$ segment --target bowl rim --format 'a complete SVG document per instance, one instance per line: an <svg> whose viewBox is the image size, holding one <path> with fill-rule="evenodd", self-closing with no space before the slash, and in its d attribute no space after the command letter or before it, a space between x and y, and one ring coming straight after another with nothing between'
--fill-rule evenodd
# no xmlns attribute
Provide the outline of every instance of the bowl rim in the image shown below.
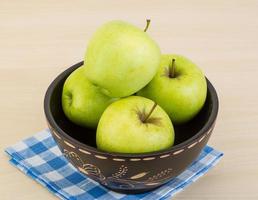
<svg viewBox="0 0 258 200"><path fill-rule="evenodd" d="M219 106L219 102L216 90L206 76L207 87L210 93L212 101L212 107L210 115L208 120L202 128L193 136L183 142L164 150L152 152L144 153L123 153L105 152L81 142L74 138L69 135L58 126L51 112L50 107L50 102L51 96L56 85L69 73L69 74L79 67L83 65L83 60L73 65L65 70L61 73L52 81L47 90L45 94L44 103L44 110L47 121L50 127L59 133L61 136L69 141L71 141L81 148L93 152L97 154L108 156L126 158L133 158L138 157L140 158L145 157L160 156L166 154L170 154L186 147L194 143L198 139L208 132L213 129L213 124L215 123L218 113Z"/></svg>

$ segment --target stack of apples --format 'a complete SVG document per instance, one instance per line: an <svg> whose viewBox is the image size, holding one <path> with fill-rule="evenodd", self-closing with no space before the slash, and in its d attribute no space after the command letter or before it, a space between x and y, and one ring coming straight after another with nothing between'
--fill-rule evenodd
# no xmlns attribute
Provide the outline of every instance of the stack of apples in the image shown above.
<svg viewBox="0 0 258 200"><path fill-rule="evenodd" d="M207 90L206 80L204 75L200 69L191 61L183 56L171 54L162 55L159 46L146 32L151 21L147 20L146 28L142 30L126 22L120 21L112 21L105 24L98 29L89 42L85 56L84 65L75 70L67 79L63 87L62 100L62 106L65 114L69 120L78 125L89 128L96 129L96 141L97 147L101 150L109 152L126 153L144 153L157 151L166 149L170 147L174 144L175 136L173 125L177 125L186 123L192 119L201 109L205 102Z"/></svg>

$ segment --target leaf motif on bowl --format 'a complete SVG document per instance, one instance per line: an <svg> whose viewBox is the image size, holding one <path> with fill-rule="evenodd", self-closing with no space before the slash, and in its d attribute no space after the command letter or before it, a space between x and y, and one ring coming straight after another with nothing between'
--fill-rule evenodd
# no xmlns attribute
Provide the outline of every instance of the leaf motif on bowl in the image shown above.
<svg viewBox="0 0 258 200"><path fill-rule="evenodd" d="M68 150L64 149L64 153L62 154L64 154L66 158L70 159L75 165L76 166L78 166L82 167L84 163L80 157L79 155L72 151L70 153Z"/></svg>
<svg viewBox="0 0 258 200"><path fill-rule="evenodd" d="M160 171L160 172L148 178L148 182L149 181L159 180L159 181L163 179L173 171L171 170L173 169L169 168L168 169Z"/></svg>
<svg viewBox="0 0 258 200"><path fill-rule="evenodd" d="M92 176L100 180L101 181L105 180L106 178L102 173L100 169L94 165L90 164L83 164L83 168L82 166L84 172L88 175Z"/></svg>
<svg viewBox="0 0 258 200"><path fill-rule="evenodd" d="M78 154L72 151L68 152L70 151L67 150L65 148L63 153L65 156L66 157L71 160L71 161L81 172L85 174L93 177L101 181L105 180L105 176L101 173L100 169L94 165L90 164L85 164Z"/></svg>
<svg viewBox="0 0 258 200"><path fill-rule="evenodd" d="M150 172L142 172L140 173L135 175L129 178L131 179L135 180L133 179L139 179L143 177L149 173Z"/></svg>
<svg viewBox="0 0 258 200"><path fill-rule="evenodd" d="M125 176L128 170L128 168L126 166L122 165L121 165L118 171L119 172L117 172L113 174L112 173L112 177L116 178L120 178L124 176L124 174Z"/></svg>

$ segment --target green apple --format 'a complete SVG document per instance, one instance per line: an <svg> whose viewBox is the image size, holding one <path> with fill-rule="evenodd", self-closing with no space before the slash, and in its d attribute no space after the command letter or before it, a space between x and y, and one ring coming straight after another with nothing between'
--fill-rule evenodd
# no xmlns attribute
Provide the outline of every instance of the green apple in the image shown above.
<svg viewBox="0 0 258 200"><path fill-rule="evenodd" d="M174 144L174 131L172 123L169 117L163 109L151 100L143 97L135 96L130 96L117 101L108 106L101 117L97 129L97 133L96 137L97 147L101 150L109 152L126 153L144 153L157 151L169 148Z"/></svg>
<svg viewBox="0 0 258 200"><path fill-rule="evenodd" d="M86 78L83 72L83 67L80 67L73 72L66 80L63 87L62 98L62 104L63 110L68 119L78 125L92 128L96 128L99 120L103 112L109 104L111 104L115 99L107 96L100 92L99 88L91 84Z"/></svg>
<svg viewBox="0 0 258 200"><path fill-rule="evenodd" d="M205 102L207 90L206 80L204 75L200 69L192 62L188 59L182 56L178 55L162 55L161 61L159 69L157 73L150 83L140 91L137 94L151 99L156 102L167 112L171 119L174 124L182 124L190 120L200 111L203 106Z"/></svg>
<svg viewBox="0 0 258 200"><path fill-rule="evenodd" d="M133 94L145 86L155 75L159 66L161 56L159 47L149 35L145 32L147 28L144 31L128 23L121 21L111 21L100 27L95 33L89 42L85 56L85 62L87 66L85 69L85 76L95 85L101 88L105 94L111 97L125 97Z"/></svg>

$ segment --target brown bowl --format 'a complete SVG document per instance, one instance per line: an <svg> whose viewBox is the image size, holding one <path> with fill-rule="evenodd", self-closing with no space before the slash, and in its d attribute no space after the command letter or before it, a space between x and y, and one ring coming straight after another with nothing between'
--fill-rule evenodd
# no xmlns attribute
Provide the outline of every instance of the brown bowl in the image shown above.
<svg viewBox="0 0 258 200"><path fill-rule="evenodd" d="M169 149L152 153L138 154L129 154L109 153L101 151L96 148L95 130L87 129L76 125L70 122L64 115L61 104L61 97L63 85L65 80L74 70L83 65L82 61L61 73L50 85L46 93L44 103L44 108L47 121L52 134L61 151L74 166L84 174L108 188L115 191L125 193L139 193L148 191L158 187L174 178L187 168L197 157L203 148L207 143L214 127L218 111L218 98L215 90L211 83L206 78L208 89L207 98L204 106L200 112L193 120L186 124L181 126L175 126L175 145Z"/></svg>

